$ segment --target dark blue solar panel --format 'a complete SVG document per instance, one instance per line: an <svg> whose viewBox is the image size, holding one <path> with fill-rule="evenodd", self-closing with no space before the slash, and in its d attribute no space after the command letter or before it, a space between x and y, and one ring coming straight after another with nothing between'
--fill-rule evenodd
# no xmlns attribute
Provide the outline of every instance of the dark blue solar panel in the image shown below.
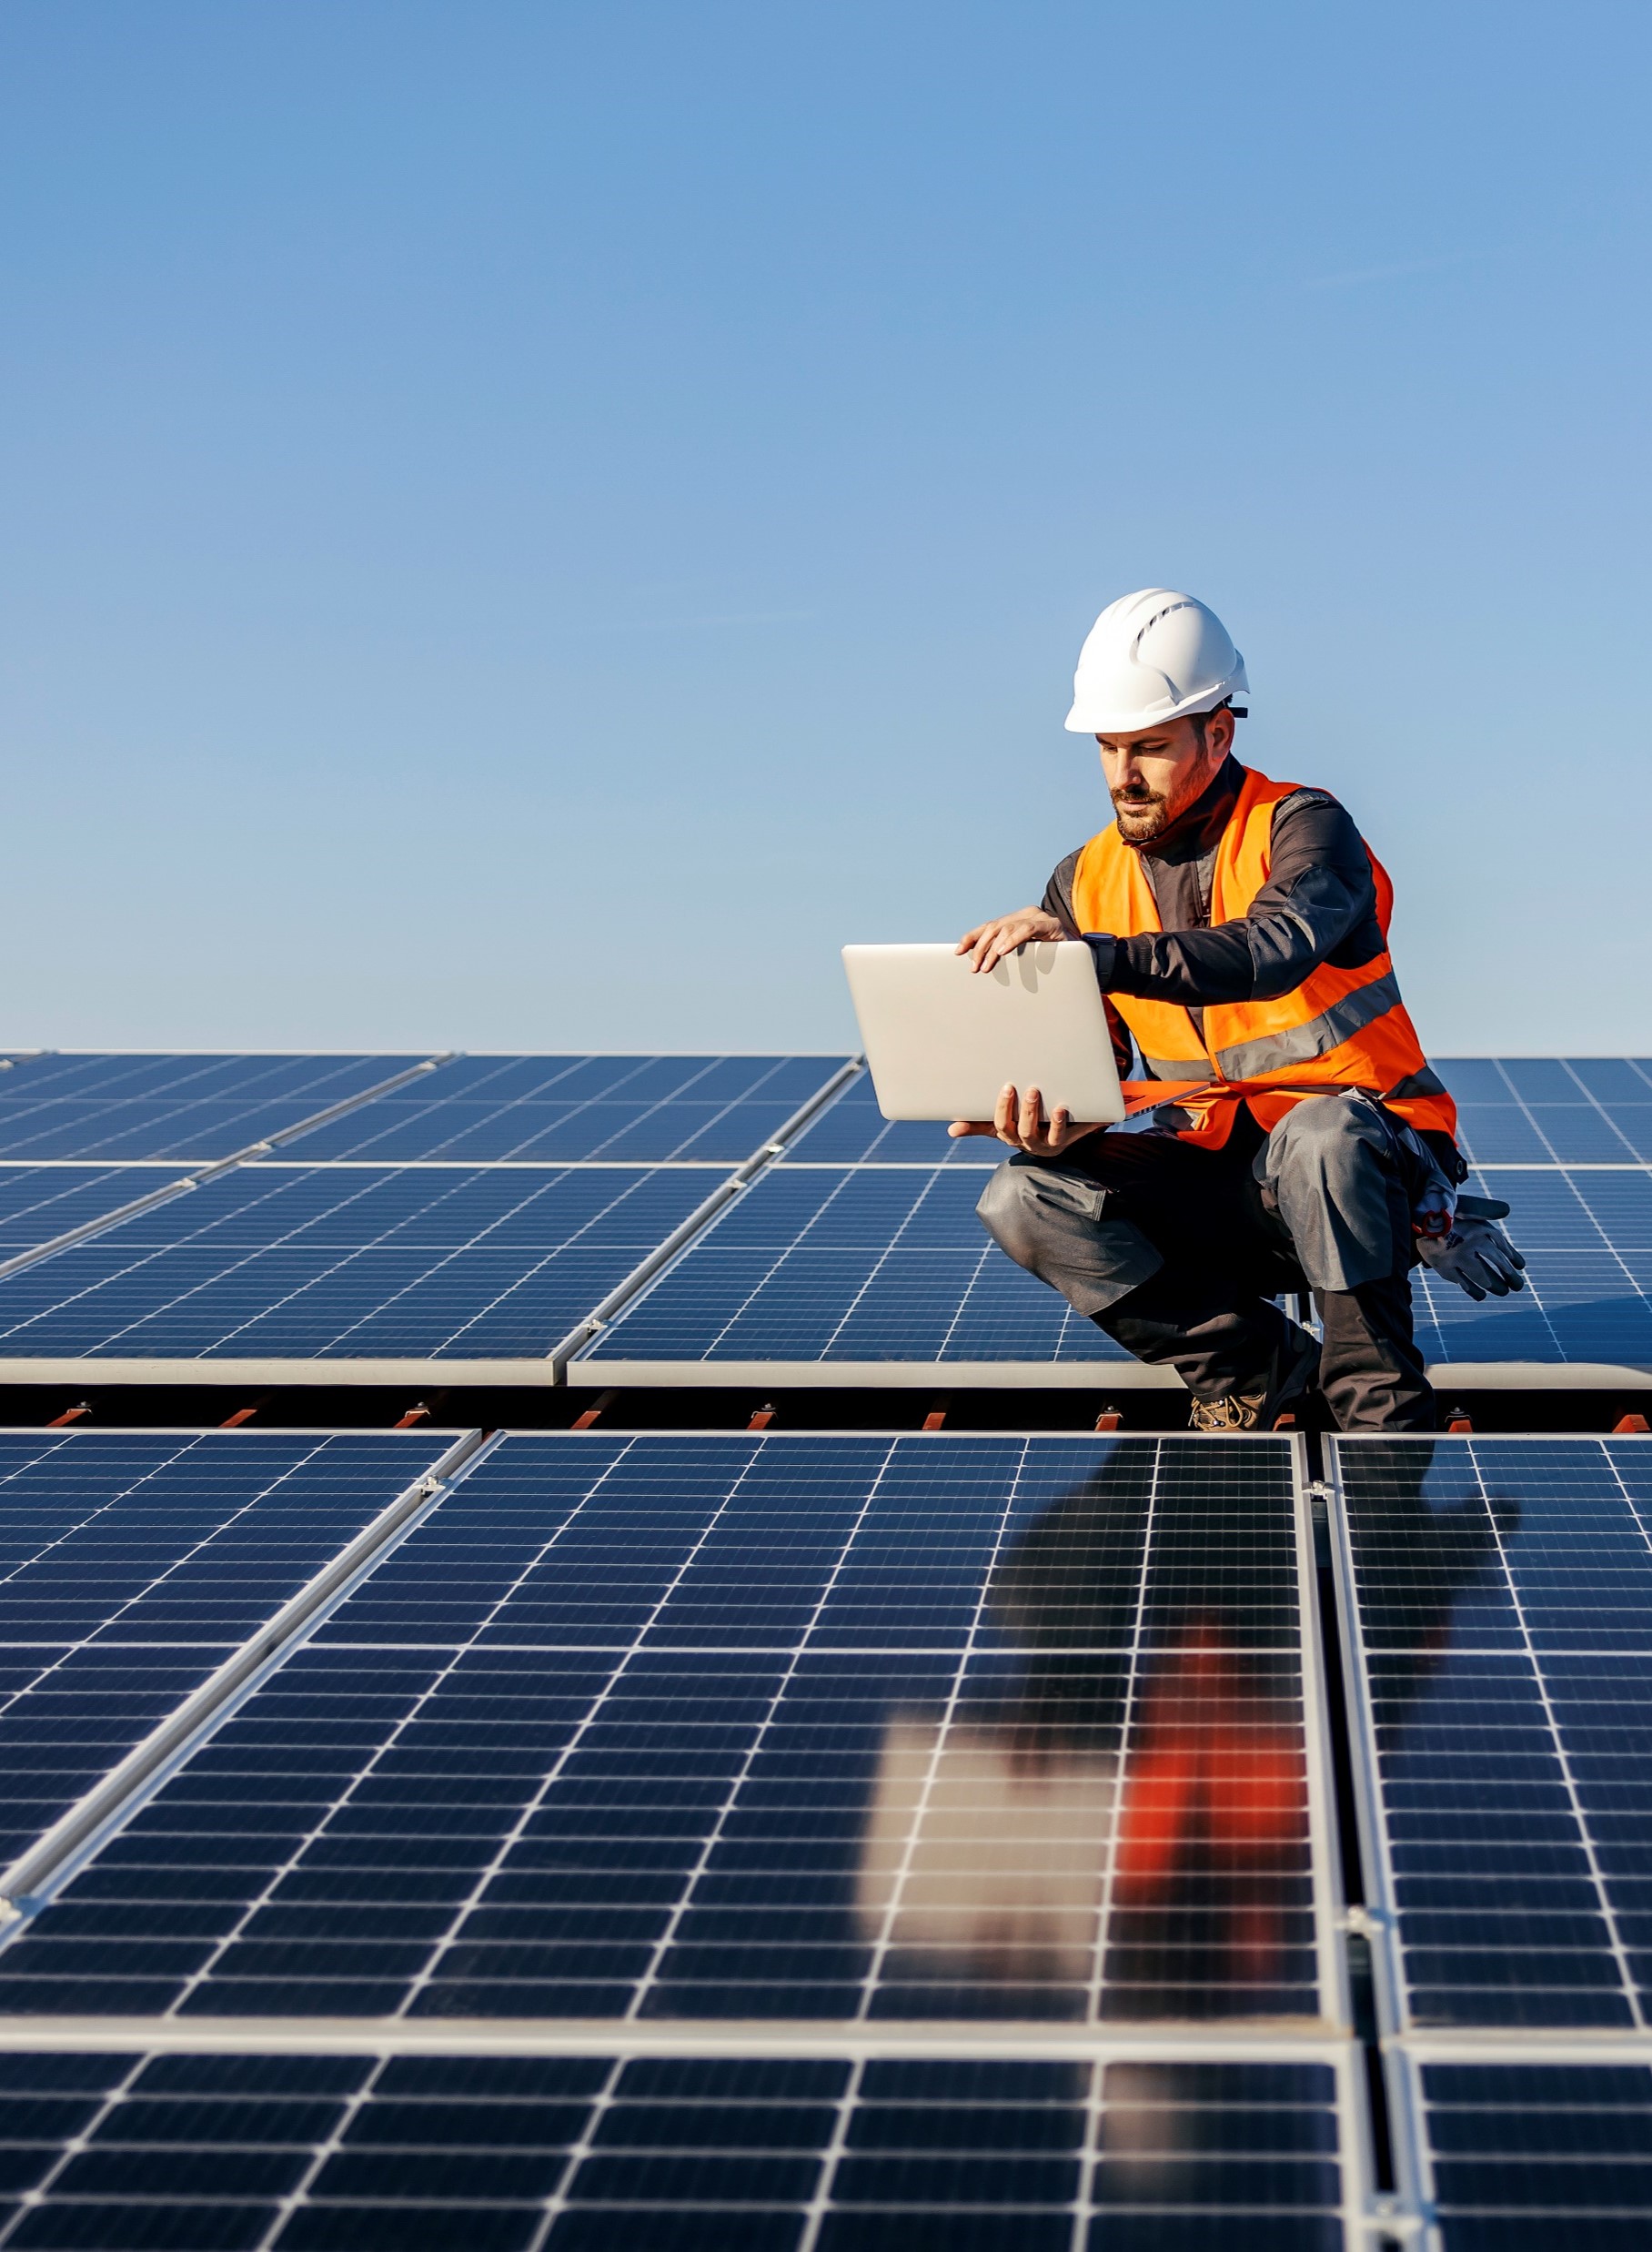
<svg viewBox="0 0 1652 2252"><path fill-rule="evenodd" d="M0 1166L0 1257L12 1256L55 1238L185 1176L175 1168L54 1166Z"/></svg>
<svg viewBox="0 0 1652 2252"><path fill-rule="evenodd" d="M394 1500L439 1451L428 1437L215 1434L191 1439L169 1434L0 1433L0 1868L12 1862Z"/></svg>
<svg viewBox="0 0 1652 2252"><path fill-rule="evenodd" d="M825 1056L466 1055L428 1081L416 1084L307 1138L306 1156L383 1160L715 1162L735 1164L750 1156L831 1078L843 1059Z"/></svg>
<svg viewBox="0 0 1652 2252"><path fill-rule="evenodd" d="M1344 1441L1339 1444L1370 1706L1369 1743L1397 1907L1407 2020L1416 2025L1646 2028L1652 2002L1652 1822L1644 1784L1652 1721L1652 1449L1646 1441L1495 1439Z"/></svg>
<svg viewBox="0 0 1652 2252"><path fill-rule="evenodd" d="M262 1164L238 1168L109 1232L0 1281L0 1351L9 1356L227 1357L543 1356L704 1198L717 1178L699 1170L321 1167Z"/></svg>
<svg viewBox="0 0 1652 2252"><path fill-rule="evenodd" d="M1477 1165L1652 1161L1652 1060L1618 1058L1439 1058L1435 1065L1458 1104L1461 1146Z"/></svg>
<svg viewBox="0 0 1652 2252"><path fill-rule="evenodd" d="M512 1438L479 1466L0 1956L0 2007L223 2015L355 2015L1107 2021L1317 2016L1316 1885L1308 1826L1294 1519L1287 1441L711 1437L612 1439L596 1434Z"/></svg>
<svg viewBox="0 0 1652 2252"><path fill-rule="evenodd" d="M974 1213L986 1173L973 1168L833 1167L782 1164L760 1177L603 1337L590 1366L604 1360L943 1361L1119 1361L1126 1357L1112 1339L997 1249Z"/></svg>
<svg viewBox="0 0 1652 2252"><path fill-rule="evenodd" d="M1487 2062L1466 2064L1428 2063L1421 2067L1427 2166L1442 2252L1555 2252L1556 2247L1587 2247L1588 2252L1641 2252L1652 2239L1652 2073L1645 2063Z"/></svg>
<svg viewBox="0 0 1652 2252"><path fill-rule="evenodd" d="M0 2055L0 2087L12 2126L0 2194L32 2200L8 2246L277 2247L281 2252L398 2246L456 2252L1170 2252L1216 2242L1240 2252L1328 2252L1344 2245L1335 2072L1326 2063L995 2058L669 2056Z"/></svg>
<svg viewBox="0 0 1652 2252"><path fill-rule="evenodd" d="M880 1112L870 1076L862 1072L806 1127L792 1147L799 1159L811 1162L994 1165L1008 1153L996 1141L983 1137L949 1138L945 1124L927 1121L888 1121Z"/></svg>
<svg viewBox="0 0 1652 2252"><path fill-rule="evenodd" d="M52 1054L23 1061L0 1074L0 1156L30 1159L171 1158L195 1162L224 1157L384 1082L421 1061L418 1055L95 1055Z"/></svg>
<svg viewBox="0 0 1652 2252"><path fill-rule="evenodd" d="M1419 1270L1414 1280L1418 1341L1430 1361L1588 1361L1652 1365L1652 1174L1636 1167L1598 1171L1494 1167L1471 1178L1471 1189L1501 1197L1512 1207L1506 1228L1527 1258L1527 1288L1519 1294L1476 1302L1456 1288Z"/></svg>

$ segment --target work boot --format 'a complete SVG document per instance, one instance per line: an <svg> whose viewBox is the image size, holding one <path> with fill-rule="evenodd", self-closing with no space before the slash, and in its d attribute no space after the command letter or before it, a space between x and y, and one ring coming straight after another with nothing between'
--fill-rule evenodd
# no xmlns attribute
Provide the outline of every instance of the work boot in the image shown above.
<svg viewBox="0 0 1652 2252"><path fill-rule="evenodd" d="M1317 1393L1319 1341L1292 1323L1271 1364L1254 1388L1206 1400L1194 1399L1190 1412L1190 1429L1206 1435L1274 1429L1282 1413L1299 1413Z"/></svg>

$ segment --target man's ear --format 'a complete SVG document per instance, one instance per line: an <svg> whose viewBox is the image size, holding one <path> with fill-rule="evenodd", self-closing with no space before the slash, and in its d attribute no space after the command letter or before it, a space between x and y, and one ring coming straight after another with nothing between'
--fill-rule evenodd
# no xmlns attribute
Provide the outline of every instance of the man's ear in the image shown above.
<svg viewBox="0 0 1652 2252"><path fill-rule="evenodd" d="M1207 749L1217 758L1224 757L1232 749L1234 738L1236 723L1232 711L1224 706L1212 712L1206 721L1205 736Z"/></svg>

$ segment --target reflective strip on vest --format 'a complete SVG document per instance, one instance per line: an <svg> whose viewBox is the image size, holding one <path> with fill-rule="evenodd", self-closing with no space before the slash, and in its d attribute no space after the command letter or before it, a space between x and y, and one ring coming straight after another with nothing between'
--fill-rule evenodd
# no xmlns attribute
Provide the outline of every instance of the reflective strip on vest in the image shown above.
<svg viewBox="0 0 1652 2252"><path fill-rule="evenodd" d="M1224 1143L1242 1103L1265 1128L1276 1124L1300 1100L1361 1087L1417 1127L1456 1134L1456 1106L1423 1055L1385 950L1393 887L1367 846L1384 950L1355 970L1320 962L1293 989L1271 998L1204 1004L1197 1016L1184 1005L1113 992L1110 1003L1130 1028L1151 1079L1180 1083L1188 1119L1182 1137L1218 1146ZM1214 925L1243 919L1268 881L1274 811L1298 789L1248 770L1212 862L1209 918ZM1114 826L1091 840L1079 855L1073 885L1073 911L1080 930L1127 937L1161 932L1157 904L1139 855L1124 843ZM1170 1046L1181 1054L1149 1054Z"/></svg>
<svg viewBox="0 0 1652 2252"><path fill-rule="evenodd" d="M1400 1004L1401 998L1396 978L1391 971L1336 1002L1319 1015L1296 1027L1217 1050L1214 1060L1221 1076L1231 1080L1260 1077L1286 1070L1298 1064L1325 1055Z"/></svg>
<svg viewBox="0 0 1652 2252"><path fill-rule="evenodd" d="M1141 1059L1148 1075L1151 1078L1185 1082L1206 1082L1215 1077L1209 1057L1203 1055L1194 1058L1182 1059L1164 1059L1145 1055Z"/></svg>

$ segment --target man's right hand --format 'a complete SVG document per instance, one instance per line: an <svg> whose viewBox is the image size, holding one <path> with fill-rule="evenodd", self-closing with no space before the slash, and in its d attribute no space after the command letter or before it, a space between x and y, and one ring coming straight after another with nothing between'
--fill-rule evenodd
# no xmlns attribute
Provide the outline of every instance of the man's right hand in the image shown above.
<svg viewBox="0 0 1652 2252"><path fill-rule="evenodd" d="M1008 1084L1000 1092L993 1123L956 1121L947 1128L952 1138L992 1135L1030 1156L1053 1158L1081 1138L1103 1129L1098 1125L1073 1123L1065 1108L1059 1106L1046 1122L1041 1091L1035 1086L1021 1091Z"/></svg>
<svg viewBox="0 0 1652 2252"><path fill-rule="evenodd" d="M997 962L1026 944L1059 942L1067 935L1057 919L1040 907L1027 907L976 926L963 934L954 953L971 955L971 972L977 974L990 971Z"/></svg>

